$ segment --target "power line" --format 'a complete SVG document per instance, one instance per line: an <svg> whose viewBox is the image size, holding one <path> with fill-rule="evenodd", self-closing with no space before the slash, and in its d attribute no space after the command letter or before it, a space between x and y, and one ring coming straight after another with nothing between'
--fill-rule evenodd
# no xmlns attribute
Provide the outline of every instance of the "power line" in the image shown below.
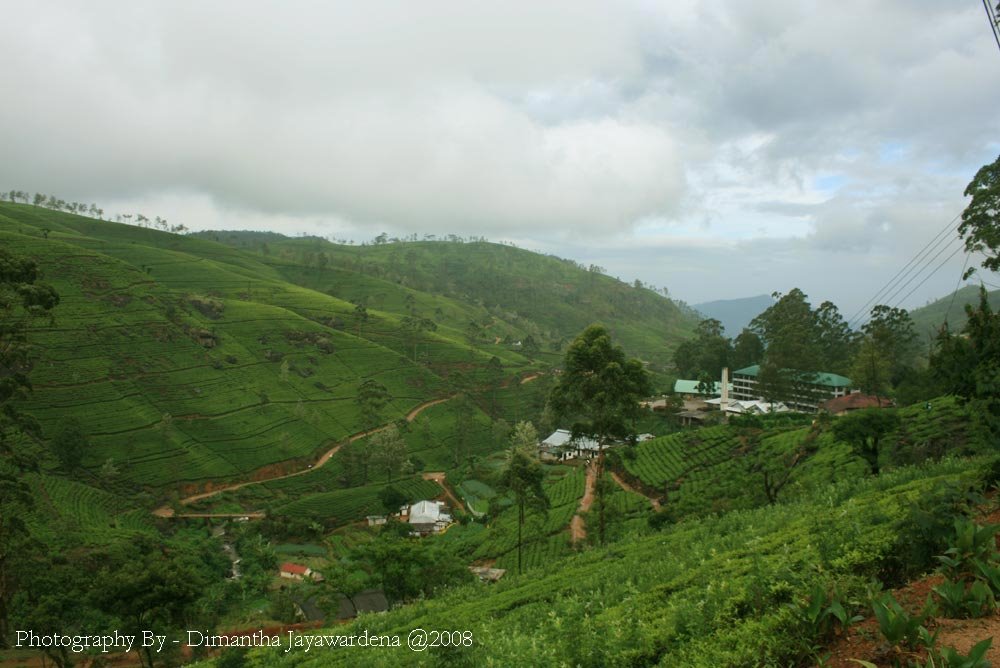
<svg viewBox="0 0 1000 668"><path fill-rule="evenodd" d="M984 8L986 12L989 24L994 35L998 48L1000 48L1000 24L994 11L987 0L982 0Z"/></svg>
<svg viewBox="0 0 1000 668"><path fill-rule="evenodd" d="M887 294L911 271L911 267L922 260L925 256L934 251L944 240L947 233L957 230L956 223L962 214L958 214L941 230L912 258L870 299L848 320L849 326L860 323L864 318L868 308L880 299L884 299Z"/></svg>
<svg viewBox="0 0 1000 668"><path fill-rule="evenodd" d="M900 286L893 294L886 298L887 303L895 299L897 295L901 292L939 257L950 247L946 244L932 257L928 259L924 266L905 283ZM948 258L953 257L959 251L964 249L964 243L960 241L960 246L951 253ZM923 284L923 280L918 286ZM912 294L912 292L907 294Z"/></svg>
<svg viewBox="0 0 1000 668"><path fill-rule="evenodd" d="M957 248L940 264L907 294L893 306L896 307L903 303L918 289L929 279L935 274L953 257L960 251L964 250L964 244Z"/></svg>
<svg viewBox="0 0 1000 668"><path fill-rule="evenodd" d="M971 254L966 253L965 261L954 290L952 294L952 297L945 315L945 321L946 323L958 292L959 286L965 274Z"/></svg>

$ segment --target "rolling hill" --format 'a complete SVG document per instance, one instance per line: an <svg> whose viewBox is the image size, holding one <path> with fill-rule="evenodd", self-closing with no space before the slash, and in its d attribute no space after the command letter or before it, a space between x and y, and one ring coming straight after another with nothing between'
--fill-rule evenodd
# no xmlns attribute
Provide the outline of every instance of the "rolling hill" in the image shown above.
<svg viewBox="0 0 1000 668"><path fill-rule="evenodd" d="M30 335L38 356L31 376L35 390L24 406L49 437L68 416L78 418L90 440L82 465L90 477L110 469L129 488L196 490L228 480L248 479L304 464L362 429L356 398L358 384L371 378L385 385L393 400L382 412L385 422L404 416L423 402L465 391L474 397L475 423L488 424L487 409L514 419L534 418L538 413L516 415L517 407L541 410L535 398L497 397L497 385L544 369L559 359L561 346L592 320L616 318L615 335L662 374L670 349L693 325L668 299L582 269L570 262L496 244L443 242L392 243L349 248L316 239L233 233L215 242L212 234L183 236L20 204L0 203L0 243L13 252L31 257L62 298L52 323L38 323ZM474 449L492 447L485 425ZM541 391L528 384L517 396Z"/></svg>

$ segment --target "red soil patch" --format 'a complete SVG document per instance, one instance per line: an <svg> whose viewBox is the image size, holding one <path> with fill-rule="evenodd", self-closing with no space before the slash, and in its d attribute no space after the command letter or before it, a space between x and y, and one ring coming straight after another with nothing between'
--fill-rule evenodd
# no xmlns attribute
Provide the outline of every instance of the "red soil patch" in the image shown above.
<svg viewBox="0 0 1000 668"><path fill-rule="evenodd" d="M595 466L588 464L586 468L586 475L585 490L580 502L577 513L573 517L570 524L571 542L576 543L586 539L587 535L585 522L581 514L589 511L592 505L594 498L594 493L597 479Z"/></svg>
<svg viewBox="0 0 1000 668"><path fill-rule="evenodd" d="M880 667L892 665L892 651L880 634L878 624L869 608L862 613L866 615L866 619L851 627L837 640L819 654L830 653L830 660L824 665L830 668L857 668L860 664L850 659L859 659L871 662ZM973 646L984 639L1000 637L1000 612L986 617L975 619L950 619L938 617L929 620L925 625L932 633L937 630L937 648L951 647L966 656ZM934 574L912 582L903 587L893 590L892 594L904 609L913 614L918 614L922 609L929 595L933 596L932 589L943 581L943 576ZM1000 665L1000 644L994 642L985 656L995 666ZM1000 508L975 521L982 524L1000 524ZM926 650L913 653L898 655L904 665L908 659L918 659L923 666L927 659Z"/></svg>

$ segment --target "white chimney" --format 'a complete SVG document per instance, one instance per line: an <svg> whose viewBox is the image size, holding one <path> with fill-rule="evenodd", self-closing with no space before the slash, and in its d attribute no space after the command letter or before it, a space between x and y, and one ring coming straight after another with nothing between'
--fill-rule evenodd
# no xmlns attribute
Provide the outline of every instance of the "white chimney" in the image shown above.
<svg viewBox="0 0 1000 668"><path fill-rule="evenodd" d="M728 406L729 394L728 386L729 382L729 373L728 368L722 368L721 393L720 410L725 414Z"/></svg>

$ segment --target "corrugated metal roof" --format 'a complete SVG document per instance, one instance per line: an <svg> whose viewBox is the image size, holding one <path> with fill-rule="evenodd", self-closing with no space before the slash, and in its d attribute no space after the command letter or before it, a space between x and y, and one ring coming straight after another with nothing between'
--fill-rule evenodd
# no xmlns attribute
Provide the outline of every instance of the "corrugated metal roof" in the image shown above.
<svg viewBox="0 0 1000 668"><path fill-rule="evenodd" d="M685 380L679 379L675 381L673 392L679 394L699 394L698 387L700 381L696 380ZM721 394L721 383L717 381L713 385L712 394L718 395ZM731 392L733 388L732 383L728 383L729 389Z"/></svg>
<svg viewBox="0 0 1000 668"><path fill-rule="evenodd" d="M811 381L817 384L832 387L847 387L851 386L851 380L843 376L837 374L826 372L814 372L816 376L815 380ZM753 365L734 371L734 375L738 375L756 377L759 373L760 369L760 365Z"/></svg>

